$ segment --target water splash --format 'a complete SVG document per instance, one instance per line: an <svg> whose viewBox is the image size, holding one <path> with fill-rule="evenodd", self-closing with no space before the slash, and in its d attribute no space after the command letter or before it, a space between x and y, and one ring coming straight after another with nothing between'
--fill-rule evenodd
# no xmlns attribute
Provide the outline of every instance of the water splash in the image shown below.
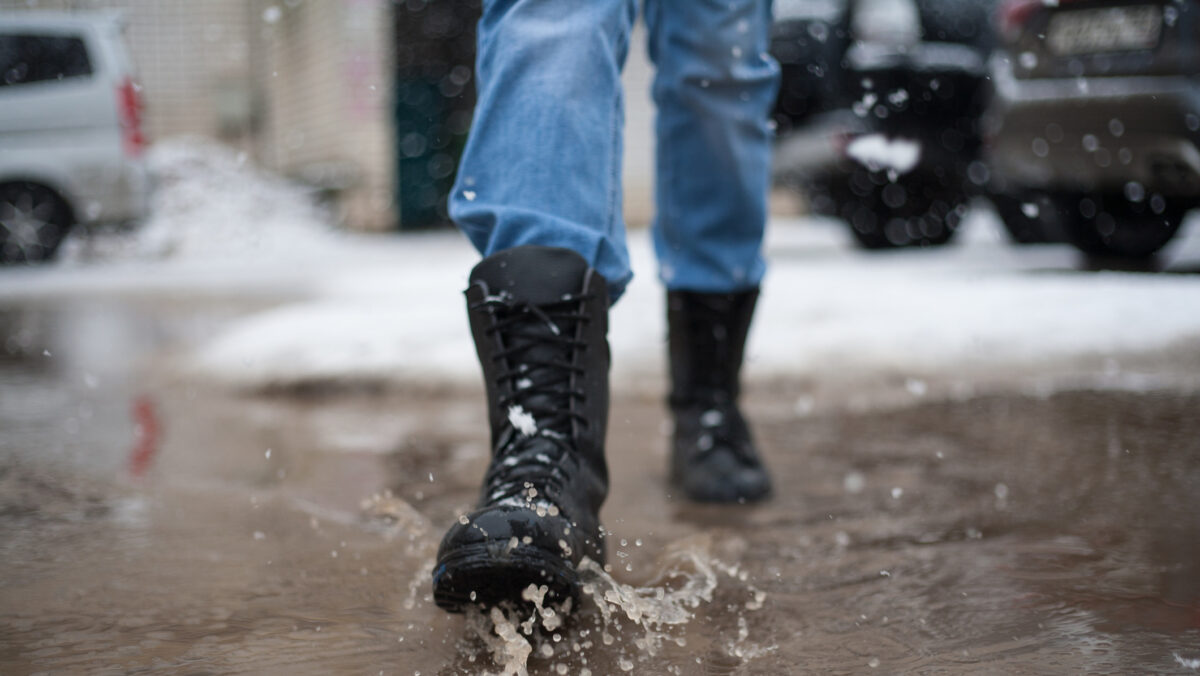
<svg viewBox="0 0 1200 676"><path fill-rule="evenodd" d="M618 581L606 568L587 558L580 565L582 599L580 608L573 613L568 599L562 606L545 606L547 588L531 585L522 592L523 606L468 610L466 626L468 639L474 636L485 647L500 676L520 676L528 673L530 660L544 661L546 670L553 673L605 673L613 668L626 672L634 671L638 663L661 654L667 646L687 647L687 627L707 605L712 607L723 584L726 588L720 598L743 596L747 600L740 606L721 606L737 612L737 635L715 647L729 658L746 661L773 651L776 646L761 646L749 642L751 631L744 613L762 610L767 594L748 583L749 574L737 565L726 564L713 556L711 537L688 538L668 547L656 562L654 576L640 585ZM589 656L595 659L600 648L608 665L589 664Z"/></svg>

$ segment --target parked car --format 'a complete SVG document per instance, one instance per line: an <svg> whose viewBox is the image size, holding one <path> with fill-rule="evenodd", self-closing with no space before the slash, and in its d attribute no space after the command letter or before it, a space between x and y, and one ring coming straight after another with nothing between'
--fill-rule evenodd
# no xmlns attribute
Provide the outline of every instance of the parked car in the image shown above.
<svg viewBox="0 0 1200 676"><path fill-rule="evenodd" d="M980 166L981 118L988 99L987 59L992 47L991 0L796 0L778 3L772 50L784 73L775 115L779 136L775 165L776 180L805 192L813 211L844 219L861 246L872 249L950 242L969 201L987 179Z"/></svg>
<svg viewBox="0 0 1200 676"><path fill-rule="evenodd" d="M990 65L996 93L986 119L986 152L992 172L991 187L997 210L1014 237L1022 241L1068 241L1089 254L1144 259L1170 242L1188 210L1200 206L1200 0L1140 2L1133 0L1006 0L997 16L1002 44Z"/></svg>
<svg viewBox="0 0 1200 676"><path fill-rule="evenodd" d="M7 12L0 15L0 263L32 263L51 259L71 227L134 220L143 217L148 208L149 180L143 156L142 102L123 40L119 15L84 13Z"/></svg>
<svg viewBox="0 0 1200 676"><path fill-rule="evenodd" d="M842 61L851 41L849 0L776 0L774 4L775 17L771 31L771 53L781 67L781 83L773 114L777 135L786 136L794 129L810 122L813 117L834 109L845 101L842 91L845 69Z"/></svg>

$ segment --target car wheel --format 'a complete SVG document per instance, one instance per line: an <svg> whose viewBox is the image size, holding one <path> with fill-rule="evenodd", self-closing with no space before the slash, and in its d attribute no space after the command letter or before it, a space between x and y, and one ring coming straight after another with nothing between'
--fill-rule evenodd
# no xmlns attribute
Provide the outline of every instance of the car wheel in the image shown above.
<svg viewBox="0 0 1200 676"><path fill-rule="evenodd" d="M1085 253L1092 255L1131 259L1148 258L1160 250L1172 239L1182 223L1186 210L1156 194L1143 201L1133 202L1121 195L1112 194L1092 195L1057 197L1070 243Z"/></svg>
<svg viewBox="0 0 1200 676"><path fill-rule="evenodd" d="M998 216L1013 242L1019 244L1038 244L1061 241L1052 231L1050 220L1056 207L1044 196L1038 197L1022 195L991 194L989 198Z"/></svg>
<svg viewBox="0 0 1200 676"><path fill-rule="evenodd" d="M41 185L24 181L0 184L0 263L39 263L53 258L72 224L72 217L70 209L64 200L55 192Z"/></svg>
<svg viewBox="0 0 1200 676"><path fill-rule="evenodd" d="M947 195L944 191L920 181L890 182L864 190L862 185L852 186L853 196L843 203L841 214L859 245L865 249L876 250L905 247L943 246L953 239L965 208L966 196Z"/></svg>

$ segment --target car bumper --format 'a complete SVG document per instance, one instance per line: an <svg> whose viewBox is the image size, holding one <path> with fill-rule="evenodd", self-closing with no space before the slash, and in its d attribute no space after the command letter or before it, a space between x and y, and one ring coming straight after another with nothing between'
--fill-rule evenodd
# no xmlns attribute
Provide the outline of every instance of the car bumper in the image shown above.
<svg viewBox="0 0 1200 676"><path fill-rule="evenodd" d="M1002 192L1025 188L1080 191L1123 190L1128 183L1139 183L1148 191L1170 196L1200 198L1200 79L1183 76L1088 78L1016 80L1007 61L999 58L993 68L995 95L986 119L985 152L992 171L994 187Z"/></svg>

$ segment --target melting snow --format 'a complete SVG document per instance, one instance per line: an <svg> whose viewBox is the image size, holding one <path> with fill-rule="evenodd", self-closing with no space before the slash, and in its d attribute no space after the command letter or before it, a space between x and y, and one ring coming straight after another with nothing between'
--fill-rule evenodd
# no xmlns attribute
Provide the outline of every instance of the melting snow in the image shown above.
<svg viewBox="0 0 1200 676"><path fill-rule="evenodd" d="M1180 665L1191 670L1200 670L1200 658L1184 658L1177 654L1173 654L1173 656Z"/></svg>
<svg viewBox="0 0 1200 676"><path fill-rule="evenodd" d="M888 169L899 174L905 174L913 170L921 157L921 147L918 142L900 138L890 140L880 134L858 137L847 146L846 151L848 155L873 171Z"/></svg>
<svg viewBox="0 0 1200 676"><path fill-rule="evenodd" d="M538 427L536 421L533 416L518 405L511 405L508 411L508 420L513 426L525 436L530 437L535 435L538 431Z"/></svg>

